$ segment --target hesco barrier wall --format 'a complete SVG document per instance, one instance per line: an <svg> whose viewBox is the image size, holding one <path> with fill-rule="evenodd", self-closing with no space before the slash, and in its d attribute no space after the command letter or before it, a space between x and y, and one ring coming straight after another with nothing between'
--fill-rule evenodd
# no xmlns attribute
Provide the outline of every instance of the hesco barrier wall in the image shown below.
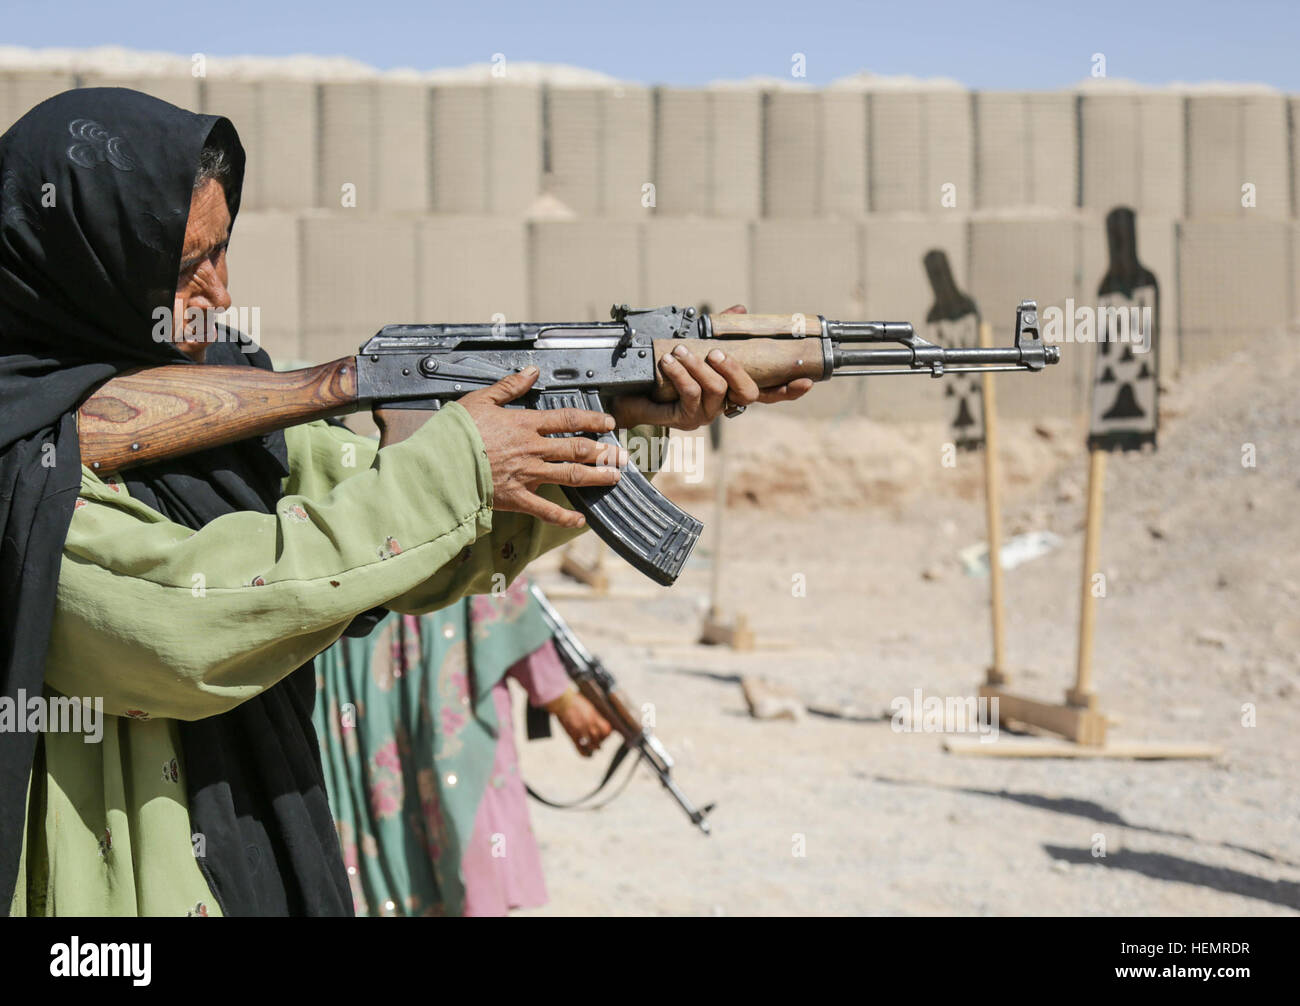
<svg viewBox="0 0 1300 1006"><path fill-rule="evenodd" d="M823 89L785 85L654 88L611 82L484 79L442 82L390 75L344 80L233 73L127 75L50 68L0 71L0 129L51 94L77 86L128 86L235 121L249 154L248 180L229 260L235 305L259 309L261 339L275 357L318 361L348 353L383 323L418 320L593 319L606 317L610 304L697 303L717 310L741 301L755 311L801 311L922 323L933 299L920 260L932 247L946 251L958 281L1005 341L1020 298L1034 297L1042 307L1092 304L1107 263L1104 215L1119 204L1138 211L1139 256L1161 283L1161 361L1165 372L1210 364L1249 343L1258 332L1288 327L1296 315L1299 99L1255 88L1140 89L1106 83L1060 92L968 92L954 85L840 84ZM846 382L796 407L806 414L927 418L942 410L935 381ZM1001 382L998 399L1007 415L1077 416L1084 406L1092 347L1066 344L1062 364L1040 379Z"/></svg>

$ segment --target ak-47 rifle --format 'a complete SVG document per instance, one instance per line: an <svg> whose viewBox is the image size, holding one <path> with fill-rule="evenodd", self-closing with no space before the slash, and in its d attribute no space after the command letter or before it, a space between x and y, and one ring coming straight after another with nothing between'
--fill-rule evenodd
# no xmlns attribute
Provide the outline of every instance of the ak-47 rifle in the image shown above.
<svg viewBox="0 0 1300 1006"><path fill-rule="evenodd" d="M1027 300L1019 306L1014 346L990 348L944 348L917 336L908 322L834 322L818 315L697 314L695 308L613 309L611 322L388 325L364 344L358 354L306 369L274 373L246 367L170 365L124 373L101 385L79 408L79 433L83 463L105 474L256 436L313 420L371 409L381 432L381 447L406 438L443 404L532 365L541 370L532 391L513 405L538 409L577 408L606 411L609 398L643 393L658 401L674 401L677 391L657 366L663 355L682 343L701 356L722 343L762 389L802 378L822 380L835 376L968 373L982 371L1038 371L1059 360L1059 348L1045 346L1039 334L1035 303ZM597 534L618 554L661 585L675 582L704 525L668 501L632 466L613 487L563 487L567 497ZM596 439L616 446L613 432ZM880 342L897 344L890 348L863 348Z"/></svg>
<svg viewBox="0 0 1300 1006"><path fill-rule="evenodd" d="M557 803L541 796L529 786L528 793L543 804L563 809L578 808L599 794L627 755L634 754L648 765L695 825L706 835L712 832L706 816L715 806L712 802L699 811L682 792L670 775L674 762L662 744L632 711L633 705L618 687L613 677L598 658L590 654L536 584L531 582L530 590L552 631L554 644L568 675L583 695L622 737L622 744L596 789L579 800L569 803ZM544 729L537 729L530 719L529 738L549 735L549 716Z"/></svg>

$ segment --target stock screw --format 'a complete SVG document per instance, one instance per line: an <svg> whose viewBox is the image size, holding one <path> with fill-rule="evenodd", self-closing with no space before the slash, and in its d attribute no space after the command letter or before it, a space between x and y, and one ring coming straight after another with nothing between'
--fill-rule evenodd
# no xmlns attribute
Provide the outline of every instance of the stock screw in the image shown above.
<svg viewBox="0 0 1300 1006"><path fill-rule="evenodd" d="M140 443L131 443L131 450L135 451L140 449Z"/></svg>

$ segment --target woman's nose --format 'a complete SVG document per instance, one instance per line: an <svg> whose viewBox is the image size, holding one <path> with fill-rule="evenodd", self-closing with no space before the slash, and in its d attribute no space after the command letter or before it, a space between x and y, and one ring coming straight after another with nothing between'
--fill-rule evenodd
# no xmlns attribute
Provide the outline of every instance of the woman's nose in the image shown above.
<svg viewBox="0 0 1300 1006"><path fill-rule="evenodd" d="M201 276L202 283L197 295L191 300L200 302L202 307L222 312L231 306L232 300L229 291L218 270L206 265Z"/></svg>
<svg viewBox="0 0 1300 1006"><path fill-rule="evenodd" d="M213 307L221 311L228 309L232 303L232 299L228 290L225 284L217 280L213 285L211 294L211 298L213 302Z"/></svg>

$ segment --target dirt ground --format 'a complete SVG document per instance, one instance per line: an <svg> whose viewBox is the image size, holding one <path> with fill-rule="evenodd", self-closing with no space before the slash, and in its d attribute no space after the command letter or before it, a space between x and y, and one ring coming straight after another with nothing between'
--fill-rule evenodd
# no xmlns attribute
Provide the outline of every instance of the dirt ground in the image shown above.
<svg viewBox="0 0 1300 1006"><path fill-rule="evenodd" d="M552 903L527 914L1284 915L1300 914L1300 703L1300 521L1300 411L1295 391L1300 361L1292 343L1262 339L1257 353L1168 383L1158 453L1110 457L1101 566L1108 579L1096 631L1095 682L1115 739L1190 741L1220 746L1217 760L1161 761L974 758L945 753L939 734L894 732L886 715L895 697L973 695L991 654L986 580L964 573L956 552L985 538L980 456L962 454L955 469L940 465L941 427L795 419L757 410L728 427L733 478L723 544L724 604L747 615L760 645L748 654L694 645L707 599L714 542L709 532L676 587L662 590L610 557L612 593L599 601L559 575L555 556L538 563L535 574L570 622L638 703L654 703L658 734L677 761L676 779L698 804L716 801L711 838L698 833L643 767L619 799L594 814L532 808ZM1005 533L1049 529L1064 539L1059 549L1006 573L1008 652L1016 690L1058 702L1074 672L1087 462L1081 428L1023 423L1004 425ZM566 738L524 746L523 770L533 784L556 796L586 791L604 767L578 758ZM855 708L859 718L759 721L750 717L736 677L743 673L787 685L809 704ZM696 485L665 476L679 502L711 522L712 467ZM1255 468L1241 464L1245 444L1255 445ZM1253 704L1255 726L1242 725L1244 705ZM797 573L805 577L806 597L791 590Z"/></svg>

